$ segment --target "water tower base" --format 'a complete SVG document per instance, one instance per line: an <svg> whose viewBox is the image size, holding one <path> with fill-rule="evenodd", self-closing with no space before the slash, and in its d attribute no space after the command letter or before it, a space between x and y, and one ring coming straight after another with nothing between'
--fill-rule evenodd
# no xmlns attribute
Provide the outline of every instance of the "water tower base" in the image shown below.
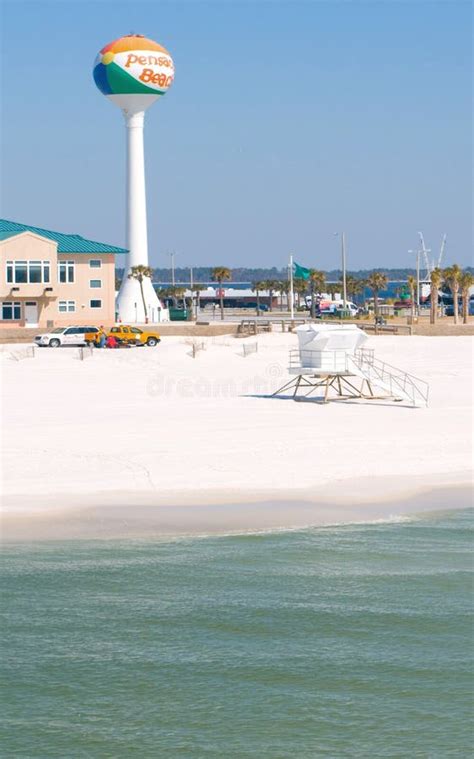
<svg viewBox="0 0 474 759"><path fill-rule="evenodd" d="M125 277L122 283L116 302L116 310L118 313L118 320L124 324L156 324L169 321L169 310L163 306L157 295L149 278L145 277L142 283L143 289L143 296L141 290L140 283L135 279L129 279Z"/></svg>

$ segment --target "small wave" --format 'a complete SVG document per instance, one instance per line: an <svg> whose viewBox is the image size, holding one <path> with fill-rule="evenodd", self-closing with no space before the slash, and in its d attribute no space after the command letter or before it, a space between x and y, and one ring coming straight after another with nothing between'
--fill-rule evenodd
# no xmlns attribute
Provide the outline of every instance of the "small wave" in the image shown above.
<svg viewBox="0 0 474 759"><path fill-rule="evenodd" d="M290 526L286 525L254 528L240 528L232 530L196 533L185 533L174 536L160 536L160 542L171 542L200 539L217 539L239 537L255 537L271 535L335 529L362 528L380 525L393 525L417 522L419 517L412 515L390 515L386 517L377 519L343 520L322 524L308 523L301 525ZM144 542L150 539L143 538Z"/></svg>

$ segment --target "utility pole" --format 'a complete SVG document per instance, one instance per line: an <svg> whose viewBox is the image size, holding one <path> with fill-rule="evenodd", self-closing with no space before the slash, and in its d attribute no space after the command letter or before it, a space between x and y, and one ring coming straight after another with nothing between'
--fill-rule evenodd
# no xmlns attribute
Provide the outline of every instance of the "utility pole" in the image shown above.
<svg viewBox="0 0 474 759"><path fill-rule="evenodd" d="M175 253L174 251L169 254L171 259L171 270L172 286L175 287Z"/></svg>

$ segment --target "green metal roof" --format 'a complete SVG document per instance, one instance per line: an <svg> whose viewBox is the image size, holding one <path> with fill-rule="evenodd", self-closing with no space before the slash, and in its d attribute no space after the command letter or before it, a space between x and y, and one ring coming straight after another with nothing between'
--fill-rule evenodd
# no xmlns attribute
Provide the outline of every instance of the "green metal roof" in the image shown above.
<svg viewBox="0 0 474 759"><path fill-rule="evenodd" d="M90 240L76 234L66 234L10 221L4 219L0 219L0 240L4 240L25 232L31 232L54 241L58 244L58 253L82 253L86 254L99 253L105 253L124 254L128 253L127 249Z"/></svg>

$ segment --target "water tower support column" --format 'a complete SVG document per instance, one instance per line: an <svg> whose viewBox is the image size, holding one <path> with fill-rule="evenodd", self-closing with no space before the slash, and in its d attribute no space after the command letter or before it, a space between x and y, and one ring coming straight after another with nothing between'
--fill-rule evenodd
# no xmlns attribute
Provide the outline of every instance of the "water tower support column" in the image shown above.
<svg viewBox="0 0 474 759"><path fill-rule="evenodd" d="M148 264L147 222L143 131L144 123L144 112L130 113L124 110L124 116L126 125L127 143L127 211L126 228L127 246L129 250L128 264L129 270L132 266Z"/></svg>
<svg viewBox="0 0 474 759"><path fill-rule="evenodd" d="M145 313L139 282L135 279L128 278L131 268L139 265L148 266L147 218L143 130L144 126L144 111L135 111L125 108L123 110L126 128L127 154L126 236L129 252L123 280L117 300L117 306L120 320L124 323L147 322L151 323L167 320L168 314L167 310L162 308L150 279L145 277L143 281L143 288L147 313Z"/></svg>

